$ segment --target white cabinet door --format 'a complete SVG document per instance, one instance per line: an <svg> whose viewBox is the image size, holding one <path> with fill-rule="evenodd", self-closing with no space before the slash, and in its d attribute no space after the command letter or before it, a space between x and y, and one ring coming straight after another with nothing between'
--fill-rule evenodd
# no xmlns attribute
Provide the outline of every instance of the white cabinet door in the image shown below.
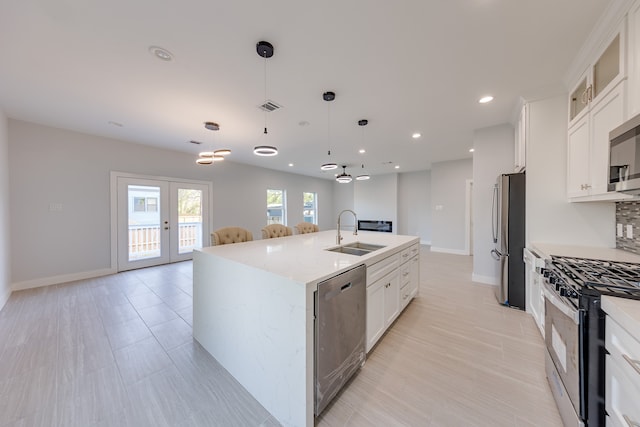
<svg viewBox="0 0 640 427"><path fill-rule="evenodd" d="M527 104L524 104L521 109L519 118L515 128L515 148L514 152L515 156L514 163L514 172L520 172L526 168L526 158L527 126Z"/></svg>
<svg viewBox="0 0 640 427"><path fill-rule="evenodd" d="M627 63L629 68L628 74L627 105L628 117L632 117L640 113L640 0L634 3L628 14L628 59Z"/></svg>
<svg viewBox="0 0 640 427"><path fill-rule="evenodd" d="M393 274L384 279L384 309L385 327L389 326L396 318L398 316L400 309L399 291L400 283L399 278L397 274Z"/></svg>
<svg viewBox="0 0 640 427"><path fill-rule="evenodd" d="M385 303L385 286L386 282L379 280L367 288L367 301L366 324L366 351L368 352L382 335L385 330L385 319L384 315Z"/></svg>
<svg viewBox="0 0 640 427"><path fill-rule="evenodd" d="M567 196L570 198L575 197L588 196L589 168L589 118L587 114L569 130L567 152Z"/></svg>
<svg viewBox="0 0 640 427"><path fill-rule="evenodd" d="M609 166L609 132L624 122L624 94L625 82L623 82L592 106L591 114L590 167L590 195L597 195L607 193Z"/></svg>

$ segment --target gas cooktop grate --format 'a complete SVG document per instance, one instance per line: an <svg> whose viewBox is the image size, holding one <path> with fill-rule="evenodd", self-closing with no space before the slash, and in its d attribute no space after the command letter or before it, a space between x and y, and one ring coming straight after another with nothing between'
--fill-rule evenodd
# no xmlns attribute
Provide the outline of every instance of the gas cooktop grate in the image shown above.
<svg viewBox="0 0 640 427"><path fill-rule="evenodd" d="M601 294L612 295L640 299L640 264L579 258L552 256L552 268L557 271L563 276L570 279L579 287L583 289L591 289Z"/></svg>

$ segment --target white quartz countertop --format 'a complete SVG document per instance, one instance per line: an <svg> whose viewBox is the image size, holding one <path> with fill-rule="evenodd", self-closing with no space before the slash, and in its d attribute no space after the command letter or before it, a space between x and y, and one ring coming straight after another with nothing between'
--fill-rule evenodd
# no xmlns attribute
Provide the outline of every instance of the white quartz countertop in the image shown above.
<svg viewBox="0 0 640 427"><path fill-rule="evenodd" d="M539 255L543 258L547 259L553 256L567 256L571 257L595 259L611 261L623 262L640 263L640 255L619 249L612 248L584 246L564 245L535 242L531 244L531 248Z"/></svg>
<svg viewBox="0 0 640 427"><path fill-rule="evenodd" d="M201 248L202 253L217 256L252 267L270 272L289 279L306 284L320 281L362 264L371 265L393 254L419 242L419 237L376 232L359 231L357 237L350 231L341 232L343 238L342 245L358 241L366 243L386 246L363 256L357 256L324 250L336 246L336 230L320 232L247 242Z"/></svg>
<svg viewBox="0 0 640 427"><path fill-rule="evenodd" d="M631 299L608 296L602 296L601 305L602 310L610 316L627 331L640 340L640 301Z"/></svg>

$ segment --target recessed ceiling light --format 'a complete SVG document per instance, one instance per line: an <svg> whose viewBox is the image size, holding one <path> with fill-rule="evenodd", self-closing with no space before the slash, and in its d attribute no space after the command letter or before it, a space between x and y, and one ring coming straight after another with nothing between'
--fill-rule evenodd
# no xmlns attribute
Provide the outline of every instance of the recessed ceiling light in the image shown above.
<svg viewBox="0 0 640 427"><path fill-rule="evenodd" d="M474 148L470 148L469 151L469 152L473 153L475 151Z"/></svg>
<svg viewBox="0 0 640 427"><path fill-rule="evenodd" d="M494 97L490 95L488 95L481 98L480 98L478 102L482 104L490 102L494 99Z"/></svg>
<svg viewBox="0 0 640 427"><path fill-rule="evenodd" d="M362 154L366 153L366 150L365 149L361 149L360 148L359 153Z"/></svg>
<svg viewBox="0 0 640 427"><path fill-rule="evenodd" d="M421 134L417 132L412 134L412 138L417 139L421 137Z"/></svg>
<svg viewBox="0 0 640 427"><path fill-rule="evenodd" d="M161 47L155 46L150 46L149 48L149 52L159 59L165 61L170 61L173 59L173 55L167 50Z"/></svg>
<svg viewBox="0 0 640 427"><path fill-rule="evenodd" d="M289 163L288 165L289 167L293 167L295 165L293 163Z"/></svg>
<svg viewBox="0 0 640 427"><path fill-rule="evenodd" d="M400 167L401 166L397 165L396 164L395 169L399 169Z"/></svg>

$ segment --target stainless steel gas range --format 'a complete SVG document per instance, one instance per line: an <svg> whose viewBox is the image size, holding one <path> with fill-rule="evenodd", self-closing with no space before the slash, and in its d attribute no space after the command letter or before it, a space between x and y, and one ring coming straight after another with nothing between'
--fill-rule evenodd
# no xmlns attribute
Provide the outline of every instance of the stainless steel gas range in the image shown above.
<svg viewBox="0 0 640 427"><path fill-rule="evenodd" d="M555 256L548 260L544 270L545 320L546 368L548 380L565 426L604 427L606 419L605 402L605 315L600 307L601 295L607 295L640 300L640 264Z"/></svg>

